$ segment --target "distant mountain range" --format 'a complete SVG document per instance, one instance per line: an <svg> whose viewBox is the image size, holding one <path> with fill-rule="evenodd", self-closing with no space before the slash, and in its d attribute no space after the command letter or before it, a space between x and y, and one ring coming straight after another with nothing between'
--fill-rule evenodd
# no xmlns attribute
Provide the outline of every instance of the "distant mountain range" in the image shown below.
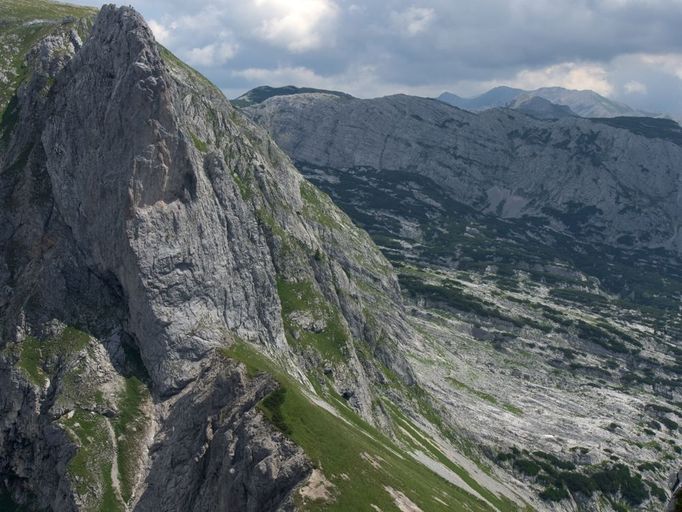
<svg viewBox="0 0 682 512"><path fill-rule="evenodd" d="M469 111L478 112L494 108L510 108L540 119L560 119L566 117L609 118L616 117L663 117L659 114L641 111L619 102L611 100L591 90L572 90L560 87L547 87L529 91L521 89L501 86L492 89L476 97L465 98L449 92L442 93L437 99L450 105ZM306 87L286 86L279 87L263 86L255 88L232 100L233 105L242 108L261 103L272 97L314 93L321 93L348 99L353 97L343 92Z"/></svg>
<svg viewBox="0 0 682 512"><path fill-rule="evenodd" d="M464 98L449 92L442 93L438 98L439 100L462 109L473 111L481 111L493 108L506 107L522 110L519 106L526 104L530 99L538 97L558 105L567 107L576 115L583 117L617 117L621 116L636 117L660 117L660 115L635 109L625 104L607 98L591 90L572 90L561 87L545 87L530 91L503 86L492 89L478 96L471 98Z"/></svg>

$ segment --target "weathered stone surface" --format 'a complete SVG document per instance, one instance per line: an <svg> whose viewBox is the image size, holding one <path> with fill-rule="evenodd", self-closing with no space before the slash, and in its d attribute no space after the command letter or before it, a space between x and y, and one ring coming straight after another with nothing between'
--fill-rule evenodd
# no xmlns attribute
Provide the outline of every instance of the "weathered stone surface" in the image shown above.
<svg viewBox="0 0 682 512"><path fill-rule="evenodd" d="M281 433L273 433L272 428L254 408L257 402L275 388L275 383L265 374L251 381L232 363L215 358L195 382L179 396L164 404L160 419L162 426L151 447L151 458L146 487L135 509L139 511L172 510L194 511L217 510L240 510L253 512L284 509L291 505L291 490L310 473L312 466L301 450Z"/></svg>
<svg viewBox="0 0 682 512"><path fill-rule="evenodd" d="M576 226L565 225L547 210L570 215L578 208L590 208L587 220L578 226L583 234L614 245L632 237L629 247L659 247L682 251L679 160L682 156L682 147L661 134L647 137L586 119L567 117L555 122L537 120L514 111L496 109L474 114L451 107L439 101L401 95L365 100L313 93L274 97L243 110L253 119L267 128L281 147L295 160L306 164L339 169L357 167L393 171L406 171L428 177L441 186L456 200L481 210L510 218L526 215L546 218L558 228L570 231Z"/></svg>

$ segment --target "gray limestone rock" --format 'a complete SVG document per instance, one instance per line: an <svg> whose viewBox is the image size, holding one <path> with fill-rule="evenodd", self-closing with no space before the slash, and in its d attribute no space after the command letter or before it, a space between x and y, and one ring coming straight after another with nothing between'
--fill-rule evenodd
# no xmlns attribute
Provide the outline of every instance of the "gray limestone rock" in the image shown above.
<svg viewBox="0 0 682 512"><path fill-rule="evenodd" d="M435 100L399 95L367 100L340 97L321 93L276 96L244 109L251 118L268 129L277 142L296 161L313 167L337 169L361 168L414 173L431 179L454 199L482 211L508 217L532 216L546 219L566 232L592 233L593 239L617 245L682 250L679 160L682 156L682 146L664 130L650 130L644 135L641 129L627 126L641 121L625 119L620 128L582 118L566 117L554 122L533 119L511 110L495 109L476 114L457 109ZM576 208L586 215L584 222L576 217Z"/></svg>
<svg viewBox="0 0 682 512"><path fill-rule="evenodd" d="M371 239L303 178L267 135L237 112L213 85L156 44L146 23L133 9L104 6L94 21L67 20L28 52L29 78L22 84L8 110L14 124L3 130L0 163L0 475L15 498L57 511L92 510L111 499L123 510L288 510L295 491L312 469L304 453L267 422L254 406L276 386L265 376L253 378L216 353L238 340L253 343L278 360L307 389L310 377L323 374L327 359L318 346L296 343L287 318L311 319L320 307L326 318L299 322L298 328L314 337L335 334L334 387L353 392L353 407L368 420L374 421L372 379L379 378L382 363L410 384L411 368L395 347L415 335L406 322L396 276Z"/></svg>

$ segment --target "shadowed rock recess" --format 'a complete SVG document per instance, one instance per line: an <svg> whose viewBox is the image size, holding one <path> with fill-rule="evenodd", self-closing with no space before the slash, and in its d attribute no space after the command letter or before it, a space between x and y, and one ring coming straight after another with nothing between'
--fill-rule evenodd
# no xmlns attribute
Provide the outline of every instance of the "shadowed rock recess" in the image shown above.
<svg viewBox="0 0 682 512"><path fill-rule="evenodd" d="M103 7L100 12L43 2L10 2L3 8L3 38L11 43L21 75L17 89L7 96L2 121L0 193L0 474L2 489L16 501L43 510L218 510L263 511L292 509L303 500L295 493L323 458L312 461L279 420L279 410L257 405L280 385L320 417L331 414L315 404L314 394L337 397L346 415L380 425L389 421L372 388L373 381L387 382L384 373L404 387L412 384L412 372L395 348L415 335L404 320L397 281L388 263L368 238L318 190L306 182L265 133L241 117L208 81L179 61L156 43L145 21L132 8ZM232 352L252 355L275 370L264 372L233 361ZM20 30L35 26L41 30L25 33Z"/></svg>

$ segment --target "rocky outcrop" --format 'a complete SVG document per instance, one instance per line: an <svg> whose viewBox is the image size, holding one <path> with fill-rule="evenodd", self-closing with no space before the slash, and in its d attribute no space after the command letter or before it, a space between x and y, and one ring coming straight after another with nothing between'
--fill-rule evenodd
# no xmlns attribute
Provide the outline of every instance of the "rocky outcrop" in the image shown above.
<svg viewBox="0 0 682 512"><path fill-rule="evenodd" d="M29 75L3 116L0 186L0 381L0 478L15 497L54 510L166 510L277 510L290 508L293 490L308 477L311 466L303 453L265 420L255 405L277 386L271 378L247 376L245 369L216 354L239 339L262 347L306 389L323 374L355 410L371 421L382 421L373 403L372 381L387 367L409 384L412 371L395 347L414 335L403 317L398 285L390 266L365 233L358 229L322 194L306 182L267 135L237 113L208 81L158 46L143 19L133 9L104 6L93 23L67 18L29 52ZM312 324L299 319L320 316Z"/></svg>
<svg viewBox="0 0 682 512"><path fill-rule="evenodd" d="M504 218L535 217L584 240L593 240L629 248L667 248L678 252L682 250L679 161L682 156L682 148L665 133L641 135L641 130L618 128L584 119L567 117L554 122L536 120L510 110L491 110L476 114L453 108L438 101L401 95L369 100L350 99L321 94L274 97L244 110L250 117L267 128L279 144L297 161L304 165L321 169L374 169L380 171L400 171L429 178L456 200L480 211L499 215Z"/></svg>
<svg viewBox="0 0 682 512"><path fill-rule="evenodd" d="M235 510L252 511L288 509L294 507L291 492L313 468L301 450L281 433L273 433L272 428L254 406L277 386L266 374L250 380L232 363L215 359L202 373L197 383L164 405L161 420L162 426L151 448L151 459L145 488L135 509L139 511L172 510L194 511L217 510Z"/></svg>

